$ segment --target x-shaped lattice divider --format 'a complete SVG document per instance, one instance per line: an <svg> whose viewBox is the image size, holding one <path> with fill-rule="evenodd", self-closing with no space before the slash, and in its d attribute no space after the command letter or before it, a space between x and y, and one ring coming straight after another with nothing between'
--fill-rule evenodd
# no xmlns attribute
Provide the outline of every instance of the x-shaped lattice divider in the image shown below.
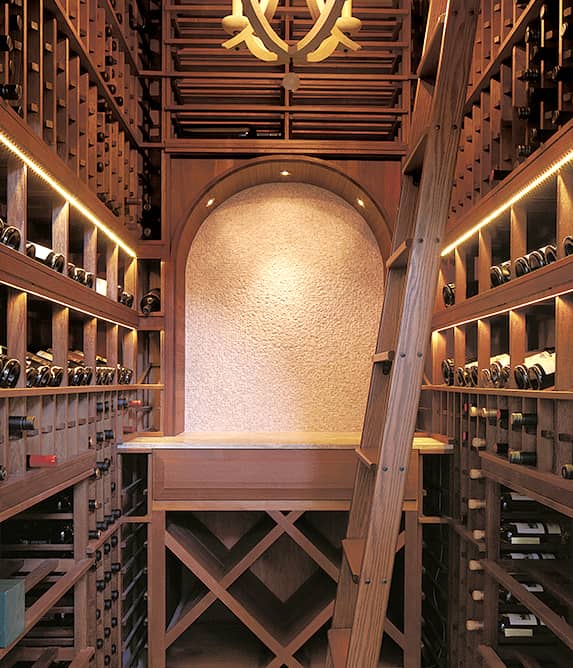
<svg viewBox="0 0 573 668"><path fill-rule="evenodd" d="M207 551L189 530L174 524L168 525L164 545L210 590L193 603L166 632L166 646L171 645L214 601L219 600L275 654L275 658L268 664L267 668L278 668L284 664L291 668L303 668L299 661L294 657L294 653L330 619L333 613L334 597L316 611L313 617L286 643L282 642L261 623L229 589L254 563L262 555L283 535L287 535L296 543L336 582L338 576L339 566L320 550L294 523L303 516L304 511L290 511L286 515L279 511L266 511L268 515L275 521L276 525L244 555L226 570Z"/></svg>
<svg viewBox="0 0 573 668"><path fill-rule="evenodd" d="M280 511L267 511L267 515L276 523L261 539L237 559L226 565L220 562L189 529L172 523L167 528L164 545L210 590L199 598L192 600L183 610L177 620L166 631L166 647L168 647L216 601L220 601L276 655L266 668L279 668L285 664L290 668L303 668L294 655L333 615L334 597L319 607L303 627L285 642L278 639L229 589L282 535L287 535L329 576L336 582L339 574L339 565L334 561L295 525L306 511L291 511L286 514ZM388 620L385 630L399 645L403 646L403 633ZM402 531L398 539L396 551L403 549L405 536Z"/></svg>

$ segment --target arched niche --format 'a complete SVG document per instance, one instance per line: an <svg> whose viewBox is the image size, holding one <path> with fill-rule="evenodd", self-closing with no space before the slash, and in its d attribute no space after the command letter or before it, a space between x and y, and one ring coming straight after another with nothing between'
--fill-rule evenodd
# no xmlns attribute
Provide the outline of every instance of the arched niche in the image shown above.
<svg viewBox="0 0 573 668"><path fill-rule="evenodd" d="M354 213L359 212L374 238L383 259L387 258L390 252L391 226L377 199L372 197L361 185L330 163L319 159L300 156L271 156L251 160L218 176L204 188L194 200L186 216L181 221L173 221L171 260L165 267L165 283L174 285L176 289L168 291L164 299L165 322L164 353L164 377L174 381L166 383L163 404L165 434L177 434L185 429L185 387L186 328L185 323L185 291L187 260L193 242L206 218L227 202L234 195L250 187L271 183L300 183L317 186L347 202ZM288 177L281 175L285 171L290 172ZM379 285L380 300L383 288Z"/></svg>
<svg viewBox="0 0 573 668"><path fill-rule="evenodd" d="M185 289L185 431L276 431L357 431L361 429L383 292L383 262L376 239L363 217L339 196L315 186L298 183L272 183L249 188L227 200L207 217L196 235L187 259Z"/></svg>

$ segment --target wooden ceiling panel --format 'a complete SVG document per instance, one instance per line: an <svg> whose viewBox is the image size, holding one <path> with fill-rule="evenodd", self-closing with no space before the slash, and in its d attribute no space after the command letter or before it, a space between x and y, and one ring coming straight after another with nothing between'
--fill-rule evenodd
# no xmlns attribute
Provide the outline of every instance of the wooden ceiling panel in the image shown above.
<svg viewBox="0 0 573 668"><path fill-rule="evenodd" d="M171 120L172 140L188 140L218 136L255 139L284 139L286 151L290 140L307 140L310 154L323 139L331 144L338 139L345 145L354 138L369 155L375 154L378 142L381 157L388 153L388 142L406 145L411 97L411 21L409 0L353 0L353 15L361 19L363 27L354 38L362 47L359 51L347 53L337 51L322 63L277 65L260 62L245 49L230 52L220 45L228 38L221 25L222 18L231 13L231 2L175 1L164 5L164 18L169 29L165 47L170 81L164 107ZM300 41L313 25L305 0L281 0L271 23L277 33L290 43ZM289 73L298 75L298 88L292 91L283 77ZM397 153L394 146L390 152L395 159Z"/></svg>

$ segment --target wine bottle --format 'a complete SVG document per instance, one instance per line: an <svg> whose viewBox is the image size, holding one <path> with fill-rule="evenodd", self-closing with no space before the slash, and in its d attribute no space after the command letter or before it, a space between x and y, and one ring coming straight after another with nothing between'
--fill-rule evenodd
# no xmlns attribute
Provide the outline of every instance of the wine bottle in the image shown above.
<svg viewBox="0 0 573 668"><path fill-rule="evenodd" d="M6 100L11 101L18 101L22 96L23 90L21 84L0 84L0 97Z"/></svg>
<svg viewBox="0 0 573 668"><path fill-rule="evenodd" d="M9 225L0 217L0 243L1 243L15 250L19 250L21 242L21 236L20 231L16 227Z"/></svg>
<svg viewBox="0 0 573 668"><path fill-rule="evenodd" d="M446 385L454 385L454 363L453 359L447 359L442 361L441 367L443 380Z"/></svg>
<svg viewBox="0 0 573 668"><path fill-rule="evenodd" d="M495 453L501 456L505 456L507 455L509 451L509 447L508 443L502 442L498 442L493 444L493 449Z"/></svg>
<svg viewBox="0 0 573 668"><path fill-rule="evenodd" d="M26 457L26 465L28 469L39 468L47 468L57 466L57 455L48 455L28 454Z"/></svg>
<svg viewBox="0 0 573 668"><path fill-rule="evenodd" d="M0 465L0 481L5 481L8 477L8 472L4 465Z"/></svg>
<svg viewBox="0 0 573 668"><path fill-rule="evenodd" d="M34 243L35 249L35 259L36 259L57 272L62 273L66 265L66 261L63 254L55 252L51 249L38 243Z"/></svg>
<svg viewBox="0 0 573 668"><path fill-rule="evenodd" d="M491 287L496 287L501 285L507 282L511 279L511 260L508 260L498 265L495 265L490 268L490 277Z"/></svg>
<svg viewBox="0 0 573 668"><path fill-rule="evenodd" d="M512 545L539 545L544 544L560 545L562 541L562 531L560 525L556 523L532 522L508 522L502 524L500 528L500 536L503 541Z"/></svg>
<svg viewBox="0 0 573 668"><path fill-rule="evenodd" d="M525 465L529 465L534 466L537 464L537 453L533 451L508 450L508 461L513 464Z"/></svg>
<svg viewBox="0 0 573 668"><path fill-rule="evenodd" d="M561 468L561 474L563 478L568 479L573 479L573 464L569 463L568 464L564 464Z"/></svg>
<svg viewBox="0 0 573 668"><path fill-rule="evenodd" d="M539 512L539 504L531 498L513 491L509 491L500 495L500 507L501 511L506 512L532 513Z"/></svg>
<svg viewBox="0 0 573 668"><path fill-rule="evenodd" d="M564 237L563 242L563 246L564 252L566 256L573 255L573 235L568 235Z"/></svg>
<svg viewBox="0 0 573 668"><path fill-rule="evenodd" d="M522 643L529 639L533 641L544 643L551 642L555 638L541 620L531 613L525 612L523 613L500 613L499 620L500 642L513 642Z"/></svg>
<svg viewBox="0 0 573 668"><path fill-rule="evenodd" d="M463 367L457 367L455 372L456 382L457 386L477 386L478 382L478 366L476 360L465 363L467 364Z"/></svg>
<svg viewBox="0 0 573 668"><path fill-rule="evenodd" d="M36 416L9 415L8 420L9 435L20 435L26 431L34 431L36 428Z"/></svg>
<svg viewBox="0 0 573 668"><path fill-rule="evenodd" d="M463 414L468 416L472 418L474 418L478 417L479 413L479 411L478 407L474 405L467 402L464 402L463 407L462 405Z"/></svg>
<svg viewBox="0 0 573 668"><path fill-rule="evenodd" d="M528 256L528 261L530 270L533 271L556 261L557 259L557 251L555 245L549 244L531 252Z"/></svg>
<svg viewBox="0 0 573 668"><path fill-rule="evenodd" d="M20 375L20 362L14 358L9 358L7 354L0 353L0 388L12 388L16 386Z"/></svg>
<svg viewBox="0 0 573 668"><path fill-rule="evenodd" d="M446 283L442 289L443 302L446 307L453 306L455 303L455 283Z"/></svg>
<svg viewBox="0 0 573 668"><path fill-rule="evenodd" d="M539 354L538 361L529 366L527 370L529 385L531 389L540 390L555 385L555 375L556 357L554 352L545 351Z"/></svg>
<svg viewBox="0 0 573 668"><path fill-rule="evenodd" d="M542 553L534 552L508 552L504 554L504 558L512 560L554 560L558 557L553 553L541 552Z"/></svg>
<svg viewBox="0 0 573 668"><path fill-rule="evenodd" d="M140 302L140 307L144 315L149 315L150 313L160 311L161 307L161 296L159 287L151 290L149 290L142 298Z"/></svg>

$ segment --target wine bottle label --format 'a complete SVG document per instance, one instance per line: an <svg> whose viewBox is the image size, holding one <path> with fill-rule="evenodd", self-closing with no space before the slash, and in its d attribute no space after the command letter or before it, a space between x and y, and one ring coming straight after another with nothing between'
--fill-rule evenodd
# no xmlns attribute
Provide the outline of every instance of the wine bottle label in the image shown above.
<svg viewBox="0 0 573 668"><path fill-rule="evenodd" d="M529 523L519 522L514 524L519 534L537 534L541 535L546 533L545 526L541 523Z"/></svg>
<svg viewBox="0 0 573 668"><path fill-rule="evenodd" d="M546 560L553 560L557 558L555 554L551 553L542 553L541 555L541 559Z"/></svg>
<svg viewBox="0 0 573 668"><path fill-rule="evenodd" d="M533 583L535 584L522 583L522 586L528 591L533 593L537 593L544 592L544 588L541 584Z"/></svg>
<svg viewBox="0 0 573 668"><path fill-rule="evenodd" d="M538 625L538 621L536 616L532 614L528 613L508 613L506 616L510 625L515 626L534 626Z"/></svg>
<svg viewBox="0 0 573 668"><path fill-rule="evenodd" d="M527 496L514 492L510 492L509 495L512 501L520 502L525 501L534 501L533 499Z"/></svg>
<svg viewBox="0 0 573 668"><path fill-rule="evenodd" d="M561 535L561 528L559 524L555 523L548 523L546 524L547 532L548 534L555 535Z"/></svg>
<svg viewBox="0 0 573 668"><path fill-rule="evenodd" d="M520 553L512 552L508 555L510 559L514 560L529 559L538 560L541 558L539 554L535 553Z"/></svg>
<svg viewBox="0 0 573 668"><path fill-rule="evenodd" d="M512 538L511 536L510 543L514 545L521 545L519 544L528 545L540 545L540 538L533 536L517 536Z"/></svg>
<svg viewBox="0 0 573 668"><path fill-rule="evenodd" d="M107 294L107 283L106 279L104 279L96 277L96 292L99 294L106 296Z"/></svg>
<svg viewBox="0 0 573 668"><path fill-rule="evenodd" d="M533 637L533 630L529 628L525 628L517 629L513 628L511 629L504 629L503 632L504 637Z"/></svg>

